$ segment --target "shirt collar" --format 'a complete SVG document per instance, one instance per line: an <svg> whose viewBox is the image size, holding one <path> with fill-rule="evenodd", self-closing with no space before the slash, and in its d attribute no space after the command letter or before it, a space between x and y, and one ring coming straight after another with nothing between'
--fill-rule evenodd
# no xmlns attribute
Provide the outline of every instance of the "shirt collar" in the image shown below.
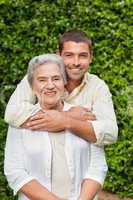
<svg viewBox="0 0 133 200"><path fill-rule="evenodd" d="M80 85L78 86L69 94L67 90L66 89L63 96L66 101L69 101L76 97L83 89L87 82L87 79L88 75L87 77L88 72L86 72L82 81Z"/></svg>

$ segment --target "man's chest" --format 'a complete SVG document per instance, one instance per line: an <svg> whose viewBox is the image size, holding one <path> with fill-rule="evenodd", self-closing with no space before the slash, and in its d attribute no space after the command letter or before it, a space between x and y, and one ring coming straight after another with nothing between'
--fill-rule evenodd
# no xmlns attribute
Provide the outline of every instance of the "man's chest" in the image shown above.
<svg viewBox="0 0 133 200"><path fill-rule="evenodd" d="M92 107L94 103L96 95L96 90L94 88L90 88L86 86L81 90L83 91L78 92L74 94L75 93L71 94L67 94L65 97L65 101L69 103L77 106L81 106L88 107L90 109L92 109Z"/></svg>

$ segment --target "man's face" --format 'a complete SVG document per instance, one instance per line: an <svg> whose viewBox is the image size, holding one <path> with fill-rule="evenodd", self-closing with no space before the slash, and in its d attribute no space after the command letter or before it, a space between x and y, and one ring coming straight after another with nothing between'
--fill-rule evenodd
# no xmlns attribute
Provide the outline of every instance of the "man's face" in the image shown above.
<svg viewBox="0 0 133 200"><path fill-rule="evenodd" d="M33 85L32 85L34 93L35 93L37 97L40 104L44 107L49 109L56 106L60 103L61 97L63 95L64 91L64 84L63 80L59 67L56 63L49 62L41 65L35 70L34 74Z"/></svg>
<svg viewBox="0 0 133 200"><path fill-rule="evenodd" d="M81 42L77 43L72 41L69 41L64 43L63 48L61 54L61 55L64 60L64 62L66 70L68 76L68 80L81 80L86 72L88 71L89 64L91 63L92 59L92 57L90 53L89 47L87 43Z"/></svg>

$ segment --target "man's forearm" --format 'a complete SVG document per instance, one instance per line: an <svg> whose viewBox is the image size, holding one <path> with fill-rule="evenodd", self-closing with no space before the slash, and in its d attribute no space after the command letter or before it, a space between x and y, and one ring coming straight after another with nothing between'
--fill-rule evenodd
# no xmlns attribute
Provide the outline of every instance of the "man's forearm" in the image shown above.
<svg viewBox="0 0 133 200"><path fill-rule="evenodd" d="M87 120L89 117L89 120L95 120L95 116L92 114L86 115L85 118L82 116L80 118L80 113L76 113L78 112L72 114L72 112L61 112L53 110L49 110L51 111L47 111L46 114L40 111L30 119L29 120L29 121L24 124L23 128L29 128L33 130L47 131L52 132L57 132L61 131L65 129L69 129L74 133L80 137L88 141L92 142L96 142L96 139L95 132L94 132L92 124Z"/></svg>
<svg viewBox="0 0 133 200"><path fill-rule="evenodd" d="M82 138L90 142L91 142L95 143L97 139L96 140L96 136L92 125L91 122L87 121L82 121L77 119L71 118L73 117L66 116L65 124L65 128L70 129L73 133Z"/></svg>
<svg viewBox="0 0 133 200"><path fill-rule="evenodd" d="M33 180L29 182L23 186L20 190L20 192L24 193L30 200L62 200L50 192L37 181L35 180Z"/></svg>
<svg viewBox="0 0 133 200"><path fill-rule="evenodd" d="M101 188L101 184L96 181L95 181L91 179L85 179L82 184L80 196L80 200L93 200L93 199L98 192L99 192Z"/></svg>

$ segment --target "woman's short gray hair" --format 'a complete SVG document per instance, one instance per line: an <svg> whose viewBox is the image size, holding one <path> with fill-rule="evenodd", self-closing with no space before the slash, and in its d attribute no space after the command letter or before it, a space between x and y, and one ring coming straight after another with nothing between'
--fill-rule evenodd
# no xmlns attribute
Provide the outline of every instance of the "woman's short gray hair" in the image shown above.
<svg viewBox="0 0 133 200"><path fill-rule="evenodd" d="M27 75L30 86L32 87L34 76L34 72L37 68L39 66L46 63L51 62L56 63L59 67L64 83L65 85L67 81L66 76L66 75L63 59L61 58L62 57L56 54L44 54L42 55L36 56L31 59L28 65Z"/></svg>

